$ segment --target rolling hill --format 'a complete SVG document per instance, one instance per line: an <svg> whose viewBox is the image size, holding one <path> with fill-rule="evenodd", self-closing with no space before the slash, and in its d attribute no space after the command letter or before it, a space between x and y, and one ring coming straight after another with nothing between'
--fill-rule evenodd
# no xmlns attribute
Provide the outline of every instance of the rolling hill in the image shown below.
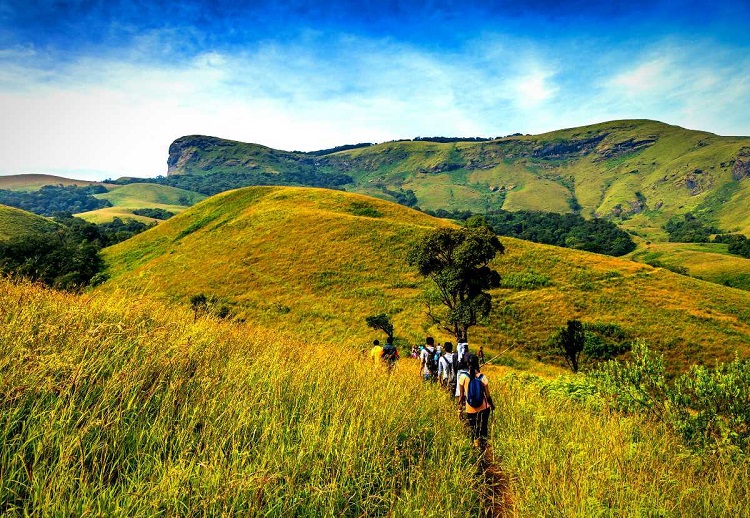
<svg viewBox="0 0 750 518"><path fill-rule="evenodd" d="M19 237L29 234L39 233L47 231L57 226L54 222L44 217L25 211L4 205L0 205L0 240L6 240L10 238Z"/></svg>
<svg viewBox="0 0 750 518"><path fill-rule="evenodd" d="M4 189L16 191L25 191L38 190L40 187L48 185L61 185L66 186L73 185L82 186L100 183L91 181L79 180L47 174L20 174L16 175L10 175L0 176L0 189Z"/></svg>
<svg viewBox="0 0 750 518"><path fill-rule="evenodd" d="M115 217L123 219L134 219L151 223L155 219L134 214L133 209L154 208L163 209L173 213L179 213L189 206L205 198L202 194L168 186L149 183L133 183L124 185L111 186L108 192L93 196L97 198L109 201L113 206L93 211L75 214L79 217L95 223L110 221Z"/></svg>
<svg viewBox="0 0 750 518"><path fill-rule="evenodd" d="M656 240L666 237L660 227L674 215L693 212L720 225L725 231L750 233L750 207L746 202L750 192L750 141L747 137L724 137L647 120L622 120L531 136L515 136L480 142L459 142L401 141L361 147L326 154L279 151L267 147L202 136L181 137L170 146L169 176L199 176L259 172L278 175L291 174L347 175L352 181L344 187L348 190L418 205L423 209L449 209L481 211L502 208L509 210L580 211L585 217L609 217L633 231Z"/></svg>
<svg viewBox="0 0 750 518"><path fill-rule="evenodd" d="M413 240L430 228L450 223L393 203L361 195L329 190L286 187L255 187L231 191L211 197L157 227L104 251L111 278L100 290L125 289L131 293L152 294L171 300L187 301L201 292L232 308L233 314L252 322L344 345L365 343L373 336L364 323L365 316L385 311L393 316L397 337L418 342L429 331L442 340L450 339L426 322L422 299L425 283L406 265L405 254ZM640 336L678 365L732 358L735 351L746 357L750 352L750 293L678 275L666 270L606 256L503 238L507 253L494 264L504 277L504 287L495 292L495 309L489 325L471 331L472 342L484 344L491 352L514 348L532 355L541 350L549 336L569 319L617 325L634 338Z"/></svg>

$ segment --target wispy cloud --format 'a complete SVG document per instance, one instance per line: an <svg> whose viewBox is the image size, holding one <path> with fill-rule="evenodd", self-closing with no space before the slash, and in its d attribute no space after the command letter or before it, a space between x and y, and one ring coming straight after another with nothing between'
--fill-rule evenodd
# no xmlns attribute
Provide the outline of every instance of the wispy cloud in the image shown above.
<svg viewBox="0 0 750 518"><path fill-rule="evenodd" d="M270 41L237 51L210 49L178 61L157 59L164 48L178 44L179 36L169 31L142 38L136 46L103 56L81 54L63 62L29 47L0 50L0 108L5 116L0 123L0 173L96 171L97 176L152 175L165 173L167 148L173 139L186 134L209 134L287 149L318 149L345 143L434 135L493 136L516 132L538 132L615 118L648 117L719 132L748 133L748 62L729 49L717 60L712 45L670 46L669 53L656 46L624 58L610 59L597 48L575 52L559 43L543 45L502 36L482 37L451 50L429 50L391 39L340 35L334 38L309 32L286 42ZM148 49L153 44L162 49L154 56Z"/></svg>

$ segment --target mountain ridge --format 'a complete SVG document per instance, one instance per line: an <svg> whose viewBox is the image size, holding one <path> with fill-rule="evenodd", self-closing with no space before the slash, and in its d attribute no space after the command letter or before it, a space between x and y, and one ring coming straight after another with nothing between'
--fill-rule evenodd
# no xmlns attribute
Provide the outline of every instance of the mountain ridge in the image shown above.
<svg viewBox="0 0 750 518"><path fill-rule="evenodd" d="M725 137L644 119L634 119L608 122L533 135L516 135L488 141L433 142L428 139L395 141L352 148L320 156L312 152L279 151L265 146L202 136L183 136L170 146L169 175L195 177L217 174L260 173L272 176L292 172L304 172L322 175L342 175L352 180L338 187L426 209L468 209L478 212L497 209L578 212L587 217L605 217L649 238L662 239L666 236L660 227L675 215L693 212L719 224L726 231L750 232L750 212L739 202L750 196L750 140L746 137Z"/></svg>

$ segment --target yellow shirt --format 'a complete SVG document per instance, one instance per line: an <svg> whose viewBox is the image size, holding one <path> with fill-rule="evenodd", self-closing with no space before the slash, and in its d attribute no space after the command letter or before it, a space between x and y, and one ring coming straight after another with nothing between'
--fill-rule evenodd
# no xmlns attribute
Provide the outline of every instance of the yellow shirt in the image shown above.
<svg viewBox="0 0 750 518"><path fill-rule="evenodd" d="M381 358L383 349L382 347L378 345L373 347L370 352L370 355L372 359L375 363L379 362Z"/></svg>
<svg viewBox="0 0 750 518"><path fill-rule="evenodd" d="M486 396L486 389L485 390L485 397L482 403L479 407L473 407L469 405L467 400L465 408L466 413L476 413L489 408ZM463 388L464 397L467 399L470 380L468 374L461 374L458 381L459 385ZM489 386L487 376L483 375L481 381L485 387Z"/></svg>

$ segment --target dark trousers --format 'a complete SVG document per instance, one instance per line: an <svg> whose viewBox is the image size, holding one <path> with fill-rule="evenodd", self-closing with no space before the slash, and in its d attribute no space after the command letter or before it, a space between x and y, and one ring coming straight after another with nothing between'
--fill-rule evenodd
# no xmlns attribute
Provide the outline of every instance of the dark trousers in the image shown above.
<svg viewBox="0 0 750 518"><path fill-rule="evenodd" d="M472 439L482 439L486 440L488 437L488 423L491 410L488 408L477 413L466 413L469 428L472 435Z"/></svg>

